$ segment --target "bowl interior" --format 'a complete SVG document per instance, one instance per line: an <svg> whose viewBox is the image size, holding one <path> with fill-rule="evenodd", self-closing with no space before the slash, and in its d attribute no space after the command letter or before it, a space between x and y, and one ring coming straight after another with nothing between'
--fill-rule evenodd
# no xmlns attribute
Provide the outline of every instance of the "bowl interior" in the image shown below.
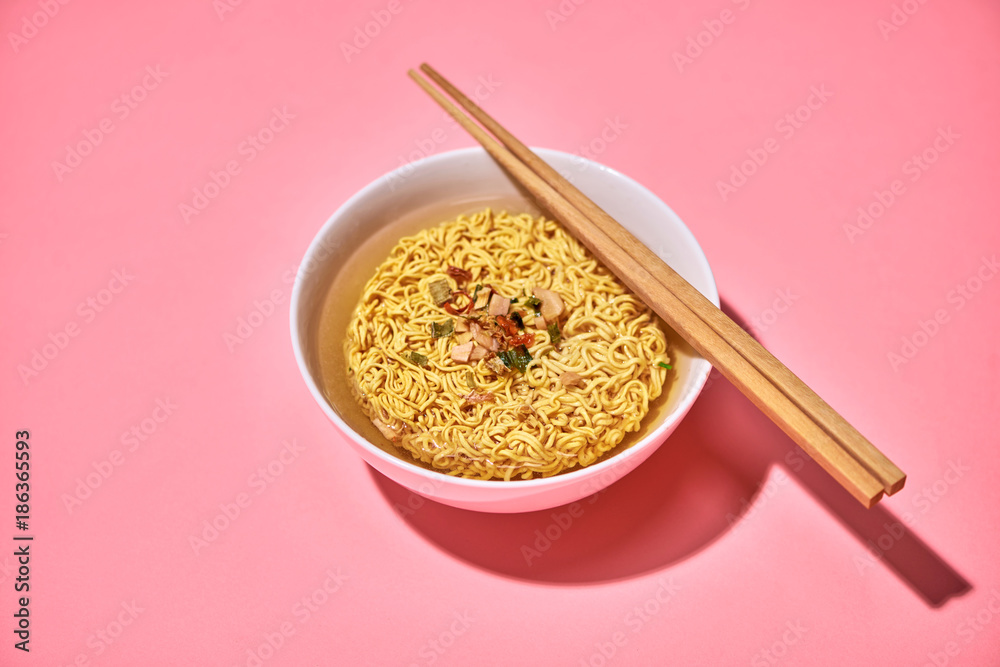
<svg viewBox="0 0 1000 667"><path fill-rule="evenodd" d="M404 453L400 453L377 432L348 391L342 335L332 337L342 343L320 350L321 327L346 334L346 327L366 282L400 238L441 222L488 207L517 213L543 213L481 148L444 153L403 167L377 180L350 199L327 221L312 243L298 272L292 300L292 334L296 355L311 392L332 421L359 446L382 461L376 466L385 472L385 463L407 466L429 476L442 477L442 473L422 469ZM709 265L692 234L673 211L644 187L613 170L574 155L543 149L534 150L667 262L715 304L719 299ZM665 435L690 406L706 379L711 366L667 327L674 367L671 387L643 422L642 432L626 441L627 447ZM507 483L448 477L448 484L545 484L547 479L521 480ZM597 472L608 460L583 469L573 470L548 479L564 478L585 471ZM337 305L323 314L326 299ZM623 454L621 446L610 455L613 459ZM324 384L324 378L345 378Z"/></svg>

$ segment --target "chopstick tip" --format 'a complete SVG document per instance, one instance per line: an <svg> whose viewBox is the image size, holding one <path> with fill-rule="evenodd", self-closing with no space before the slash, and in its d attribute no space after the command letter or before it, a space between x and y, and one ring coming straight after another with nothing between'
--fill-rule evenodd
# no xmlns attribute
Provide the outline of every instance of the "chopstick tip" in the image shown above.
<svg viewBox="0 0 1000 667"><path fill-rule="evenodd" d="M905 486L906 478L905 474L900 478L894 482L886 488L885 493L890 496L893 495L899 491Z"/></svg>

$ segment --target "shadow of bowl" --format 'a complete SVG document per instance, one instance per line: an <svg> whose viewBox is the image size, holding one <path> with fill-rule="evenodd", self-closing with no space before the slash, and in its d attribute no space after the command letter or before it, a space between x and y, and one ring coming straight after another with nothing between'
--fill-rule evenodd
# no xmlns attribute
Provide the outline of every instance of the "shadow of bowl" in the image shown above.
<svg viewBox="0 0 1000 667"><path fill-rule="evenodd" d="M752 503L783 444L787 449L788 439L734 387L714 372L701 396L673 434L646 462L606 489L580 501L547 510L516 514L492 514L459 509L426 499L371 469L371 474L388 502L413 529L442 549L471 564L509 577L551 583L594 582L619 579L657 570L691 556L726 532Z"/></svg>
<svg viewBox="0 0 1000 667"><path fill-rule="evenodd" d="M863 566L889 569L931 608L942 608L949 599L970 593L973 585L912 530L912 519L906 511L897 516L884 503L866 510L715 370L697 401L671 437L642 465L602 491L580 501L548 510L519 514L491 514L464 510L433 502L402 487L372 469L371 474L386 499L410 527L444 551L475 566L507 577L552 584L595 583L628 578L661 570L693 556L743 521L757 504L771 467L778 463L870 551ZM746 328L724 303L723 310Z"/></svg>

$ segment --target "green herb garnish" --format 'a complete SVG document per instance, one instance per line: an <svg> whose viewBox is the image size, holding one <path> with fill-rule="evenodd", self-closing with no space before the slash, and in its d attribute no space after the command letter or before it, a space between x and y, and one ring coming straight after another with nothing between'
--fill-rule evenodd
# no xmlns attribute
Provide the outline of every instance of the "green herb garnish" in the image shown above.
<svg viewBox="0 0 1000 667"><path fill-rule="evenodd" d="M671 370L672 369L672 365L667 364L663 362L658 362L658 366L663 368L667 370Z"/></svg>
<svg viewBox="0 0 1000 667"><path fill-rule="evenodd" d="M555 322L548 324L547 329L551 341L554 346L558 346L561 342L561 332L557 323Z"/></svg>
<svg viewBox="0 0 1000 667"><path fill-rule="evenodd" d="M497 357L501 360L506 367L510 369L515 369L524 374L528 365L533 359L525 346L522 345L515 348L497 353Z"/></svg>
<svg viewBox="0 0 1000 667"><path fill-rule="evenodd" d="M520 313L515 310L509 317L516 325L520 329L524 329L524 324L523 319Z"/></svg>
<svg viewBox="0 0 1000 667"><path fill-rule="evenodd" d="M437 306L440 306L450 300L452 295L452 290L447 280L442 279L427 284L432 298Z"/></svg>
<svg viewBox="0 0 1000 667"><path fill-rule="evenodd" d="M431 324L431 334L432 338L440 338L450 336L454 333L454 320L450 318L441 323L433 322Z"/></svg>
<svg viewBox="0 0 1000 667"><path fill-rule="evenodd" d="M533 307L536 315L540 315L540 311L541 303L540 299L534 296L530 296L525 299L524 304Z"/></svg>
<svg viewBox="0 0 1000 667"><path fill-rule="evenodd" d="M410 362L417 366L427 368L429 364L428 363L428 357L412 350L407 358Z"/></svg>

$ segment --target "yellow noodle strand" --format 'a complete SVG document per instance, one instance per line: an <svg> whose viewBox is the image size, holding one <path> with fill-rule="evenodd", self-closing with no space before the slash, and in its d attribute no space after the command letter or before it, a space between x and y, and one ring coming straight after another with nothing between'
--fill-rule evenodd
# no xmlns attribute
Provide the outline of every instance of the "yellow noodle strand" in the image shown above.
<svg viewBox="0 0 1000 667"><path fill-rule="evenodd" d="M395 443L417 460L450 475L487 479L547 477L577 466L587 466L618 445L629 432L636 431L653 402L663 391L668 372L657 363L669 362L666 336L651 311L553 220L488 211L465 216L401 240L369 281L349 325L346 347L350 384L365 414L399 435ZM458 363L449 357L454 338L431 338L431 325L453 317L432 302L428 284L443 279L458 288L445 271L451 265L471 271L474 283L489 284L506 297L528 296L535 287L556 291L565 303L561 345L553 346L546 332L529 327L536 339L530 350L533 360L524 374L495 375L484 362ZM495 401L465 406L463 397L471 392L466 375L471 369L478 392L492 392ZM558 377L568 371L583 377L579 386L563 386ZM428 358L426 368L411 362L413 352Z"/></svg>

